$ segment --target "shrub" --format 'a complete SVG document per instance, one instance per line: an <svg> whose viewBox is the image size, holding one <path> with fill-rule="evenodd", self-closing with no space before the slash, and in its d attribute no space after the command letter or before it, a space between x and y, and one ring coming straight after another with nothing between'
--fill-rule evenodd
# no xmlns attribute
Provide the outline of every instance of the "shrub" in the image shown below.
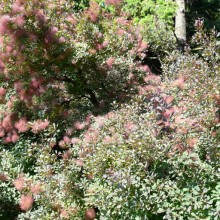
<svg viewBox="0 0 220 220"><path fill-rule="evenodd" d="M215 32L208 36L200 27L193 40L193 50L189 48L184 55L174 51L165 61L162 76L155 76L148 67L133 60L148 48L138 31L134 35L132 22L122 18L123 12L117 3L113 12L99 8L96 3L92 3L89 8L70 16L67 23L63 16L58 18L54 16L61 9L67 12L72 11L71 4L55 6L40 2L28 1L23 4L20 0L12 5L8 4L2 11L0 30L4 33L0 67L2 80L0 89L2 114L0 130L1 141L0 152L0 217L6 219L132 219L219 219L219 123L220 119L219 112L220 95L218 91L220 84L219 59L219 44ZM112 27L106 22L107 18L113 22ZM13 50L8 47L14 38ZM95 48L101 43L104 49ZM204 42L209 42L209 46L204 48ZM21 12L23 18L16 20L11 18L19 18ZM118 35L111 35L118 30L120 28ZM18 51L17 56L13 55L14 50ZM57 24L58 29L50 25ZM30 39L30 33L36 37ZM76 80L77 84L72 84L72 80ZM122 43L126 48L121 48Z"/></svg>

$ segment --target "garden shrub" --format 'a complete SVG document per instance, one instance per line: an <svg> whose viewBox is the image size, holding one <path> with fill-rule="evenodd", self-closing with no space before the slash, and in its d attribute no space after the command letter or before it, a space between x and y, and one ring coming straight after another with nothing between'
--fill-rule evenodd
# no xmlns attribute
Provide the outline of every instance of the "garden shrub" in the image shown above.
<svg viewBox="0 0 220 220"><path fill-rule="evenodd" d="M220 192L219 159L220 119L219 110L220 96L219 92L220 82L219 47L218 35L214 32L208 34L200 27L192 40L192 50L189 46L184 54L174 51L164 59L162 76L155 76L147 65L141 65L137 58L147 51L148 46L141 36L141 31L126 17L119 1L109 1L112 9L103 9L94 2L87 8L70 15L73 6L70 2L56 6L40 1L18 1L5 5L1 11L0 23L1 41L1 57L0 61L1 81L0 95L1 99L0 154L0 219L40 219L44 220L55 219L151 219L219 219L219 202ZM54 16L62 10L61 17ZM107 20L113 21L110 26Z"/></svg>

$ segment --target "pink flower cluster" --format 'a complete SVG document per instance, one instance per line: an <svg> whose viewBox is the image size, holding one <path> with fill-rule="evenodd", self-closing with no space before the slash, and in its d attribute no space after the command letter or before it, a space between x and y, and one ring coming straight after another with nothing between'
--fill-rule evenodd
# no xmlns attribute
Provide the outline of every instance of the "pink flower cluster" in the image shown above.
<svg viewBox="0 0 220 220"><path fill-rule="evenodd" d="M115 60L113 57L111 57L107 59L106 62L107 66L110 68L112 68L113 65Z"/></svg>
<svg viewBox="0 0 220 220"><path fill-rule="evenodd" d="M18 131L19 133L26 132L29 128L26 118L22 118L20 119L15 123L15 127Z"/></svg>
<svg viewBox="0 0 220 220"><path fill-rule="evenodd" d="M5 67L5 63L4 65L3 60L2 62L0 58L0 74L4 73ZM1 42L0 41L0 43L1 43Z"/></svg>
<svg viewBox="0 0 220 220"><path fill-rule="evenodd" d="M25 23L25 19L23 15L17 15L17 16L12 18L11 21L19 27L23 27Z"/></svg>
<svg viewBox="0 0 220 220"><path fill-rule="evenodd" d="M0 97L3 96L5 96L7 90L1 87L0 90Z"/></svg>
<svg viewBox="0 0 220 220"><path fill-rule="evenodd" d="M107 40L102 43L103 48L106 48L108 46L109 42Z"/></svg>
<svg viewBox="0 0 220 220"><path fill-rule="evenodd" d="M29 195L22 195L20 199L19 205L20 205L21 210L26 211L30 210L32 208L34 200L32 196L33 195L27 194Z"/></svg>
<svg viewBox="0 0 220 220"><path fill-rule="evenodd" d="M150 69L148 65L142 65L138 68L141 68L139 69L150 74L153 74ZM146 79L145 78L145 80L146 80ZM148 79L147 80L148 82Z"/></svg>
<svg viewBox="0 0 220 220"><path fill-rule="evenodd" d="M137 127L132 121L128 121L124 126L127 132L135 131L137 128Z"/></svg>
<svg viewBox="0 0 220 220"><path fill-rule="evenodd" d="M44 14L43 10L35 10L33 11L34 15L40 24L44 23L46 20L46 18Z"/></svg>
<svg viewBox="0 0 220 220"><path fill-rule="evenodd" d="M8 179L8 178L4 173L0 173L0 181L7 181Z"/></svg>
<svg viewBox="0 0 220 220"><path fill-rule="evenodd" d="M128 20L127 21L124 17L120 17L116 19L116 22L119 24L123 25L127 25L129 23Z"/></svg>
<svg viewBox="0 0 220 220"><path fill-rule="evenodd" d="M148 48L148 44L142 40L140 40L137 47L137 52L140 53Z"/></svg>
<svg viewBox="0 0 220 220"><path fill-rule="evenodd" d="M185 81L184 77L180 76L178 79L173 82L173 85L178 87L179 89L183 90L185 87Z"/></svg>
<svg viewBox="0 0 220 220"><path fill-rule="evenodd" d="M10 23L11 19L9 15L2 15L0 18L0 34L2 34L2 35L6 33L7 32L9 23Z"/></svg>
<svg viewBox="0 0 220 220"><path fill-rule="evenodd" d="M83 130L85 128L86 124L79 121L75 121L77 122L74 122L73 127L77 130Z"/></svg>
<svg viewBox="0 0 220 220"><path fill-rule="evenodd" d="M25 179L23 177L19 177L15 179L13 183L14 183L15 188L19 191L22 191L25 187Z"/></svg>
<svg viewBox="0 0 220 220"><path fill-rule="evenodd" d="M145 70L150 74L144 78L144 81L147 83L151 82L151 84L155 84L156 85L160 84L161 81L161 77L159 76L155 76L157 75L152 74L150 69L146 64L143 68L143 70Z"/></svg>
<svg viewBox="0 0 220 220"><path fill-rule="evenodd" d="M31 187L31 192L35 195L39 195L41 191L41 184L37 184L32 186Z"/></svg>
<svg viewBox="0 0 220 220"><path fill-rule="evenodd" d="M19 13L24 11L24 8L21 4L21 2L17 1L13 3L12 6L12 13Z"/></svg>
<svg viewBox="0 0 220 220"><path fill-rule="evenodd" d="M71 141L72 144L78 144L81 140L82 139L76 138L72 138Z"/></svg>
<svg viewBox="0 0 220 220"><path fill-rule="evenodd" d="M90 6L87 11L87 14L89 18L92 22L96 22L98 19L100 7L99 7L98 3L94 2L96 1L91 1L90 4Z"/></svg>
<svg viewBox="0 0 220 220"><path fill-rule="evenodd" d="M45 92L45 89L43 85L43 79L38 79L34 77L33 76L29 85L29 88L25 90L23 88L23 83L20 81L16 81L14 84L14 86L21 100L31 101L33 96L35 95L37 96Z"/></svg>
<svg viewBox="0 0 220 220"><path fill-rule="evenodd" d="M38 133L43 130L47 128L49 125L49 121L47 120L43 121L39 119L40 120L35 121L31 127L32 127L32 132L34 133Z"/></svg>
<svg viewBox="0 0 220 220"><path fill-rule="evenodd" d="M62 209L61 208L60 213L61 218L68 218L69 216L68 211L64 209Z"/></svg>
<svg viewBox="0 0 220 220"><path fill-rule="evenodd" d="M46 43L49 43L58 42L58 38L57 36L58 28L56 27L50 27L52 28L48 29L45 35L45 39L44 39Z"/></svg>
<svg viewBox="0 0 220 220"><path fill-rule="evenodd" d="M72 153L72 151L71 150L67 150L63 155L63 159L69 159L71 157Z"/></svg>
<svg viewBox="0 0 220 220"><path fill-rule="evenodd" d="M7 135L8 136L4 137L4 142L7 143L13 142L14 143L18 141L19 139L19 137L16 131L14 131L7 133Z"/></svg>
<svg viewBox="0 0 220 220"><path fill-rule="evenodd" d="M6 114L1 123L0 124L0 137L3 138L4 142L6 143L15 142L19 139L19 135L18 134L15 126L14 125L15 115L13 114Z"/></svg>
<svg viewBox="0 0 220 220"><path fill-rule="evenodd" d="M174 101L174 97L172 96L166 96L165 98L165 102L168 104L170 104Z"/></svg>
<svg viewBox="0 0 220 220"><path fill-rule="evenodd" d="M83 138L83 142L88 143L93 143L97 142L99 134L99 131L95 129L91 128L89 128L85 133Z"/></svg>
<svg viewBox="0 0 220 220"><path fill-rule="evenodd" d="M60 142L58 143L61 148L66 148L68 145L69 144L71 143L71 139L67 136L64 136L62 140L58 141Z"/></svg>
<svg viewBox="0 0 220 220"><path fill-rule="evenodd" d="M107 5L112 5L116 6L120 4L121 4L122 0L106 0L105 3Z"/></svg>

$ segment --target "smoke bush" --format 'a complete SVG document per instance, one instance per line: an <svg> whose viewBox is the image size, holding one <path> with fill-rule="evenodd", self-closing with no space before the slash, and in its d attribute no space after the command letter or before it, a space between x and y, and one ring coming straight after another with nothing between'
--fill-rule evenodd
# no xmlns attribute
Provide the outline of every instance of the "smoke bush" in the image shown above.
<svg viewBox="0 0 220 220"><path fill-rule="evenodd" d="M34 219L183 219L219 219L219 125L220 121L219 108L220 98L219 45L214 31L209 36L199 29L192 42L194 50L189 47L184 55L174 51L166 60L163 66L163 74L159 76L154 75L148 66L135 61L148 47L148 43L143 40L141 33L121 9L122 1L108 1L109 6L116 8L110 12L102 8L94 1L84 10L72 13L72 2L55 4L51 1L14 1L1 9L0 29L3 36L0 59L1 82L0 89L0 120L0 214L1 218ZM210 44L203 48L204 40Z"/></svg>

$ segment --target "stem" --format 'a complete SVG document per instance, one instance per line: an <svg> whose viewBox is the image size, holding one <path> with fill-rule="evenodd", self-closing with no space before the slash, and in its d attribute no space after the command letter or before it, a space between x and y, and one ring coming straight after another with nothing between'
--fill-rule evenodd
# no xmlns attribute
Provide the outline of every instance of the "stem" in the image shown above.
<svg viewBox="0 0 220 220"><path fill-rule="evenodd" d="M88 87L86 80L84 79L82 79L85 86L85 87L84 91L90 96L88 98L92 104L96 107L98 107L99 104L98 99L97 99L95 94L90 88L86 87L87 85ZM64 77L53 77L53 79L58 81L65 82L69 83L73 85L76 85L76 81L75 81L70 78L66 76L62 76Z"/></svg>

